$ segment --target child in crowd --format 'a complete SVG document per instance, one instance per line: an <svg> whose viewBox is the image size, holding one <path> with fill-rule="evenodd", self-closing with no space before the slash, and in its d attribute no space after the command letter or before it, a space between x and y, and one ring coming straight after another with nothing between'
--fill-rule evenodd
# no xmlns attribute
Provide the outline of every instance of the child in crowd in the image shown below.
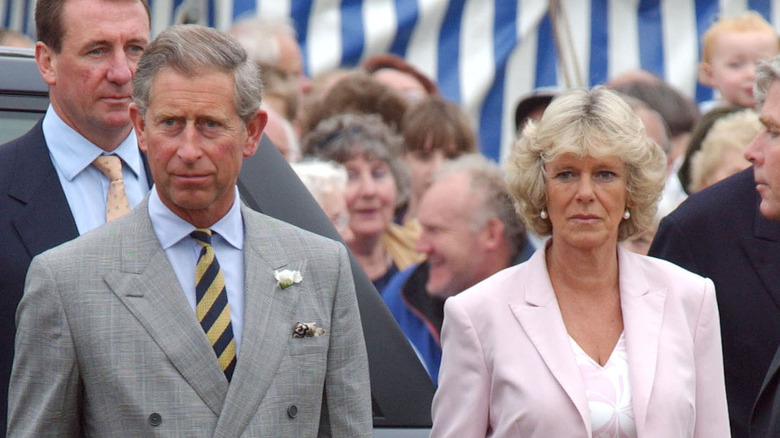
<svg viewBox="0 0 780 438"><path fill-rule="evenodd" d="M699 81L703 84L714 88L719 96L719 101L704 102L701 107L702 114L720 103L732 104L744 108L754 108L756 103L753 94L753 87L755 66L758 60L772 58L780 52L780 41L777 34L770 24L755 11L748 11L732 17L724 17L716 21L703 35L702 48L702 60L699 71Z"/></svg>

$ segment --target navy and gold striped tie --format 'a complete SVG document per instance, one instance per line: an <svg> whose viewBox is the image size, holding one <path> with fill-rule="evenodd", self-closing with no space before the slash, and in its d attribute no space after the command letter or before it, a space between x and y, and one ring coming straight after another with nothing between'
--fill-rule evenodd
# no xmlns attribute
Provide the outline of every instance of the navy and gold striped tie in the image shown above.
<svg viewBox="0 0 780 438"><path fill-rule="evenodd" d="M220 365L230 382L236 363L236 351L223 272L220 267L211 244L212 231L208 229L198 228L190 234L202 247L195 271L196 316L214 349Z"/></svg>

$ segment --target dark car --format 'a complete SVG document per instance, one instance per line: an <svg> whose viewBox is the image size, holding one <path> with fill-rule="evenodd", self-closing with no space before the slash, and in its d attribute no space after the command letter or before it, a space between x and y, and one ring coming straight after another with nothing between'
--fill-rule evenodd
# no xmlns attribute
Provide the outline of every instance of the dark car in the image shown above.
<svg viewBox="0 0 780 438"><path fill-rule="evenodd" d="M351 257L353 272L369 358L375 437L427 437L431 426L430 405L434 391L432 383L413 350L382 301L380 296L356 261ZM244 160L238 184L242 199L249 206L264 213L333 239L341 240L336 230L275 147L265 137L255 155ZM32 50L0 47L0 145L28 131L43 115L48 105L48 89L37 69ZM261 206L258 200L262 191L265 201ZM276 198L268 201L269 192Z"/></svg>

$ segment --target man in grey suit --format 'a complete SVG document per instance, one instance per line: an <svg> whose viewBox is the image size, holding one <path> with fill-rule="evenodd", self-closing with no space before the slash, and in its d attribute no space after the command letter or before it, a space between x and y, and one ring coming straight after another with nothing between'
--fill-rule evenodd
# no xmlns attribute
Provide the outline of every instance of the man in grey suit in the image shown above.
<svg viewBox="0 0 780 438"><path fill-rule="evenodd" d="M236 182L243 158L254 154L267 118L260 108L261 86L257 70L236 41L220 32L199 26L176 26L161 33L145 51L136 74L130 112L141 150L147 154L155 185L149 197L127 215L73 241L39 255L33 260L17 315L16 353L9 394L9 436L370 436L371 410L366 352L346 249L342 245L247 209L237 197Z"/></svg>
<svg viewBox="0 0 780 438"><path fill-rule="evenodd" d="M129 206L137 206L148 192L152 182L144 156L139 151L128 113L132 89L132 78L141 55L150 40L150 22L149 7L146 0L36 0L35 21L38 40L35 50L38 69L49 90L50 105L43 119L22 136L0 146L0 289L0 378L0 436L5 436L8 386L12 366L16 308L23 294L24 280L32 258L46 250L77 237L105 223L107 219L106 206L110 180L91 162L99 156L121 157L123 182Z"/></svg>

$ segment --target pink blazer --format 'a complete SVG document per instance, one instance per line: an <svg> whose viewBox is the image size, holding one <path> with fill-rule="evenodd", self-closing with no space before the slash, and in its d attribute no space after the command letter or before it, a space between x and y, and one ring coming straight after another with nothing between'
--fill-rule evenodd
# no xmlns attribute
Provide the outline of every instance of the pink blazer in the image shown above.
<svg viewBox="0 0 780 438"><path fill-rule="evenodd" d="M503 270L460 294L447 300L442 335L443 355L438 389L433 402L433 429L430 437L591 437L591 420L585 389L547 272L544 251L542 247L526 263ZM713 282L670 263L618 249L619 282L634 412L638 437L729 437L729 432L718 315Z"/></svg>

